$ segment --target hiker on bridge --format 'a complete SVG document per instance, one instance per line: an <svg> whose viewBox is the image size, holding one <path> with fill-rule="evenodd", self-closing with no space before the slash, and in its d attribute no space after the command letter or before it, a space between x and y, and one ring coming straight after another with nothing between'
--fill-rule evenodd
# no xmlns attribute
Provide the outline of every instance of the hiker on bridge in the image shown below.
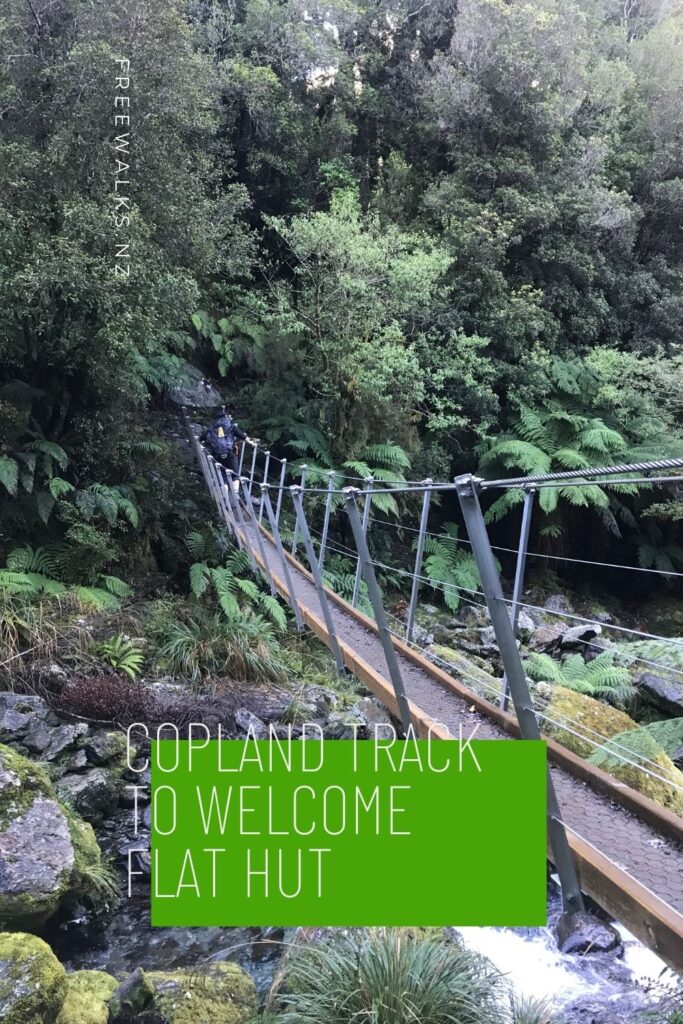
<svg viewBox="0 0 683 1024"><path fill-rule="evenodd" d="M200 440L207 444L214 458L236 477L236 487L239 491L239 480L237 476L239 470L237 441L245 442L249 440L245 431L241 429L237 422L232 419L225 406L223 406L221 413L200 435Z"/></svg>

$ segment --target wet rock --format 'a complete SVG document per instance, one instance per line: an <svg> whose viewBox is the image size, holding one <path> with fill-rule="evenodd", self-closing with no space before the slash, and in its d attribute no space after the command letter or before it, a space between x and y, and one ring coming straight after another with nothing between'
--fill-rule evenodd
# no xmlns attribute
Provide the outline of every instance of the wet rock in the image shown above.
<svg viewBox="0 0 683 1024"><path fill-rule="evenodd" d="M0 920L15 928L34 928L47 920L62 906L88 892L90 869L99 863L100 853L91 827L84 822L78 821L58 799L51 782L42 770L6 746L0 746Z"/></svg>
<svg viewBox="0 0 683 1024"><path fill-rule="evenodd" d="M103 768L94 768L84 773L65 775L56 785L58 796L67 801L87 822L96 823L114 810L118 802L120 784L114 774Z"/></svg>
<svg viewBox="0 0 683 1024"><path fill-rule="evenodd" d="M238 965L230 962L213 963L201 972L187 973L182 971L170 972L151 972L148 977L154 988L155 995L154 1006L170 1024L200 1024L205 1021L211 1024L245 1024L257 1014L257 1000L254 982Z"/></svg>
<svg viewBox="0 0 683 1024"><path fill-rule="evenodd" d="M117 987L116 979L104 972L85 970L67 975L67 986L66 997L55 1024L108 1024L109 1018L108 1001Z"/></svg>
<svg viewBox="0 0 683 1024"><path fill-rule="evenodd" d="M251 735L257 740L269 738L268 728L264 722L250 711L244 708L240 708L235 712L234 717L236 726L245 734L251 731Z"/></svg>
<svg viewBox="0 0 683 1024"><path fill-rule="evenodd" d="M529 645L532 650L537 651L549 651L557 647L561 638L565 631L565 627L558 625L541 625L535 629L530 639Z"/></svg>
<svg viewBox="0 0 683 1024"><path fill-rule="evenodd" d="M99 730L89 736L83 748L89 762L95 765L102 765L114 760L122 759L126 752L126 738L122 732Z"/></svg>
<svg viewBox="0 0 683 1024"><path fill-rule="evenodd" d="M154 1002L154 988L143 970L139 967L121 983L111 996L109 1003L109 1024L127 1024L135 1020L137 1016L152 1006Z"/></svg>
<svg viewBox="0 0 683 1024"><path fill-rule="evenodd" d="M5 1024L55 1024L66 997L67 984L65 971L47 944L36 936L20 933L0 933L0 1019Z"/></svg>
<svg viewBox="0 0 683 1024"><path fill-rule="evenodd" d="M683 715L683 683L680 676L662 671L662 674L650 673L643 673L638 675L635 681L642 693L665 714L678 717Z"/></svg>
<svg viewBox="0 0 683 1024"><path fill-rule="evenodd" d="M428 647L435 642L435 634L421 626L416 624L413 629L413 642L420 647Z"/></svg>
<svg viewBox="0 0 683 1024"><path fill-rule="evenodd" d="M556 925L556 936L560 952L567 954L604 953L616 950L621 944L621 939L615 928L585 911L561 915Z"/></svg>
<svg viewBox="0 0 683 1024"><path fill-rule="evenodd" d="M368 723L358 705L343 711L334 711L329 715L324 731L326 739L340 739L367 738L367 729Z"/></svg>
<svg viewBox="0 0 683 1024"><path fill-rule="evenodd" d="M673 762L678 768L683 769L683 746L679 748L671 754L671 758Z"/></svg>
<svg viewBox="0 0 683 1024"><path fill-rule="evenodd" d="M127 870L129 862L132 871L141 873L138 877L145 879L151 877L151 856L145 836L139 835L133 840L127 841L120 844L117 849L119 857Z"/></svg>
<svg viewBox="0 0 683 1024"><path fill-rule="evenodd" d="M42 760L52 761L65 751L76 746L79 739L88 733L88 725L82 721L77 723L65 723L51 731L47 744L42 751Z"/></svg>
<svg viewBox="0 0 683 1024"><path fill-rule="evenodd" d="M536 624L533 618L525 609L521 609L518 614L517 631L520 636L528 638L536 630Z"/></svg>
<svg viewBox="0 0 683 1024"><path fill-rule="evenodd" d="M315 709L316 717L324 717L331 711L337 708L339 702L339 698L335 691L323 686L312 684L304 687L302 694L302 700L307 703L311 704Z"/></svg>
<svg viewBox="0 0 683 1024"><path fill-rule="evenodd" d="M7 708L0 717L0 742L4 743L11 742L16 742L23 738L31 725L32 719L30 715L11 708Z"/></svg>
<svg viewBox="0 0 683 1024"><path fill-rule="evenodd" d="M66 766L66 772L77 772L85 769L88 765L88 760L85 751L81 749L76 752L69 760Z"/></svg>

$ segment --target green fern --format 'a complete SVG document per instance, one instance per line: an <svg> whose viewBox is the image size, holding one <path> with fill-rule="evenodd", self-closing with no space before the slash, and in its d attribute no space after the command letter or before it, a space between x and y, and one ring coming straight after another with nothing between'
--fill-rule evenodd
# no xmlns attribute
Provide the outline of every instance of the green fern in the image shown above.
<svg viewBox="0 0 683 1024"><path fill-rule="evenodd" d="M525 671L530 678L536 681L551 682L590 696L607 699L616 704L622 704L635 696L637 691L633 683L628 669L614 664L616 653L610 649L587 663L579 653L567 656L561 663L544 653L531 653L524 663Z"/></svg>
<svg viewBox="0 0 683 1024"><path fill-rule="evenodd" d="M471 591L480 590L480 579L475 560L472 552L459 545L458 528L453 522L444 525L445 535L439 538L427 536L425 546L424 572L435 590L441 592L447 607L455 613L459 609L461 601L459 590Z"/></svg>
<svg viewBox="0 0 683 1024"><path fill-rule="evenodd" d="M656 760L663 752L670 757L683 747L683 717L670 720L657 722L615 735L591 755L589 760L597 766L611 770L623 761L624 756L643 764ZM679 772L675 781L680 782Z"/></svg>
<svg viewBox="0 0 683 1024"><path fill-rule="evenodd" d="M547 399L541 409L533 410L521 404L512 429L480 449L480 472L486 477L510 474L517 476L540 475L556 471L576 471L576 479L571 486L540 489L538 503L544 519L542 532L547 536L559 537L562 530L560 514L563 506L591 509L597 512L607 529L618 535L619 527L607 494L597 485L581 482L581 470L602 464L609 464L622 454L626 446L625 438L598 418L591 418L572 412L555 399ZM487 511L486 518L489 523L499 521L524 500L522 490L512 490L504 493ZM613 493L631 495L638 492L634 484L616 482Z"/></svg>
<svg viewBox="0 0 683 1024"><path fill-rule="evenodd" d="M144 654L142 648L132 640L118 635L100 644L99 652L104 661L113 668L124 673L134 680L141 670L144 660Z"/></svg>
<svg viewBox="0 0 683 1024"><path fill-rule="evenodd" d="M19 479L19 466L16 460L3 455L0 458L0 482L12 497L16 497L18 491Z"/></svg>

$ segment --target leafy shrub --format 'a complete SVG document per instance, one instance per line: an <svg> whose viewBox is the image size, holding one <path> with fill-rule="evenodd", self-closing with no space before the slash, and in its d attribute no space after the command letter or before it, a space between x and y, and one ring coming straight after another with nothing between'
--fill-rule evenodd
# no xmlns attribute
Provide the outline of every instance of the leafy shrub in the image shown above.
<svg viewBox="0 0 683 1024"><path fill-rule="evenodd" d="M397 929L381 929L356 941L345 939L328 946L322 945L294 947L283 965L284 990L276 991L273 1001L273 1021L282 1024L422 1024L498 1024L500 1020L501 977L486 959L444 939L436 938L419 939Z"/></svg>

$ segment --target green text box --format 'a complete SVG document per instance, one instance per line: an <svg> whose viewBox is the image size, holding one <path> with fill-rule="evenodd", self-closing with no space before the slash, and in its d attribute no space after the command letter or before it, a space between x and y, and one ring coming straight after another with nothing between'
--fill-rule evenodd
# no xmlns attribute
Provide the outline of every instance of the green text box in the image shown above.
<svg viewBox="0 0 683 1024"><path fill-rule="evenodd" d="M427 741L396 742L388 754L370 741L323 741L321 769L303 771L319 763L320 745L311 740L278 746L271 741L215 741L192 753L192 769L188 770L188 741L153 743L152 921L155 926L445 926L539 926L546 923L546 747L537 741L473 741L469 749L455 740L431 743L432 765L445 771L429 770Z"/></svg>

